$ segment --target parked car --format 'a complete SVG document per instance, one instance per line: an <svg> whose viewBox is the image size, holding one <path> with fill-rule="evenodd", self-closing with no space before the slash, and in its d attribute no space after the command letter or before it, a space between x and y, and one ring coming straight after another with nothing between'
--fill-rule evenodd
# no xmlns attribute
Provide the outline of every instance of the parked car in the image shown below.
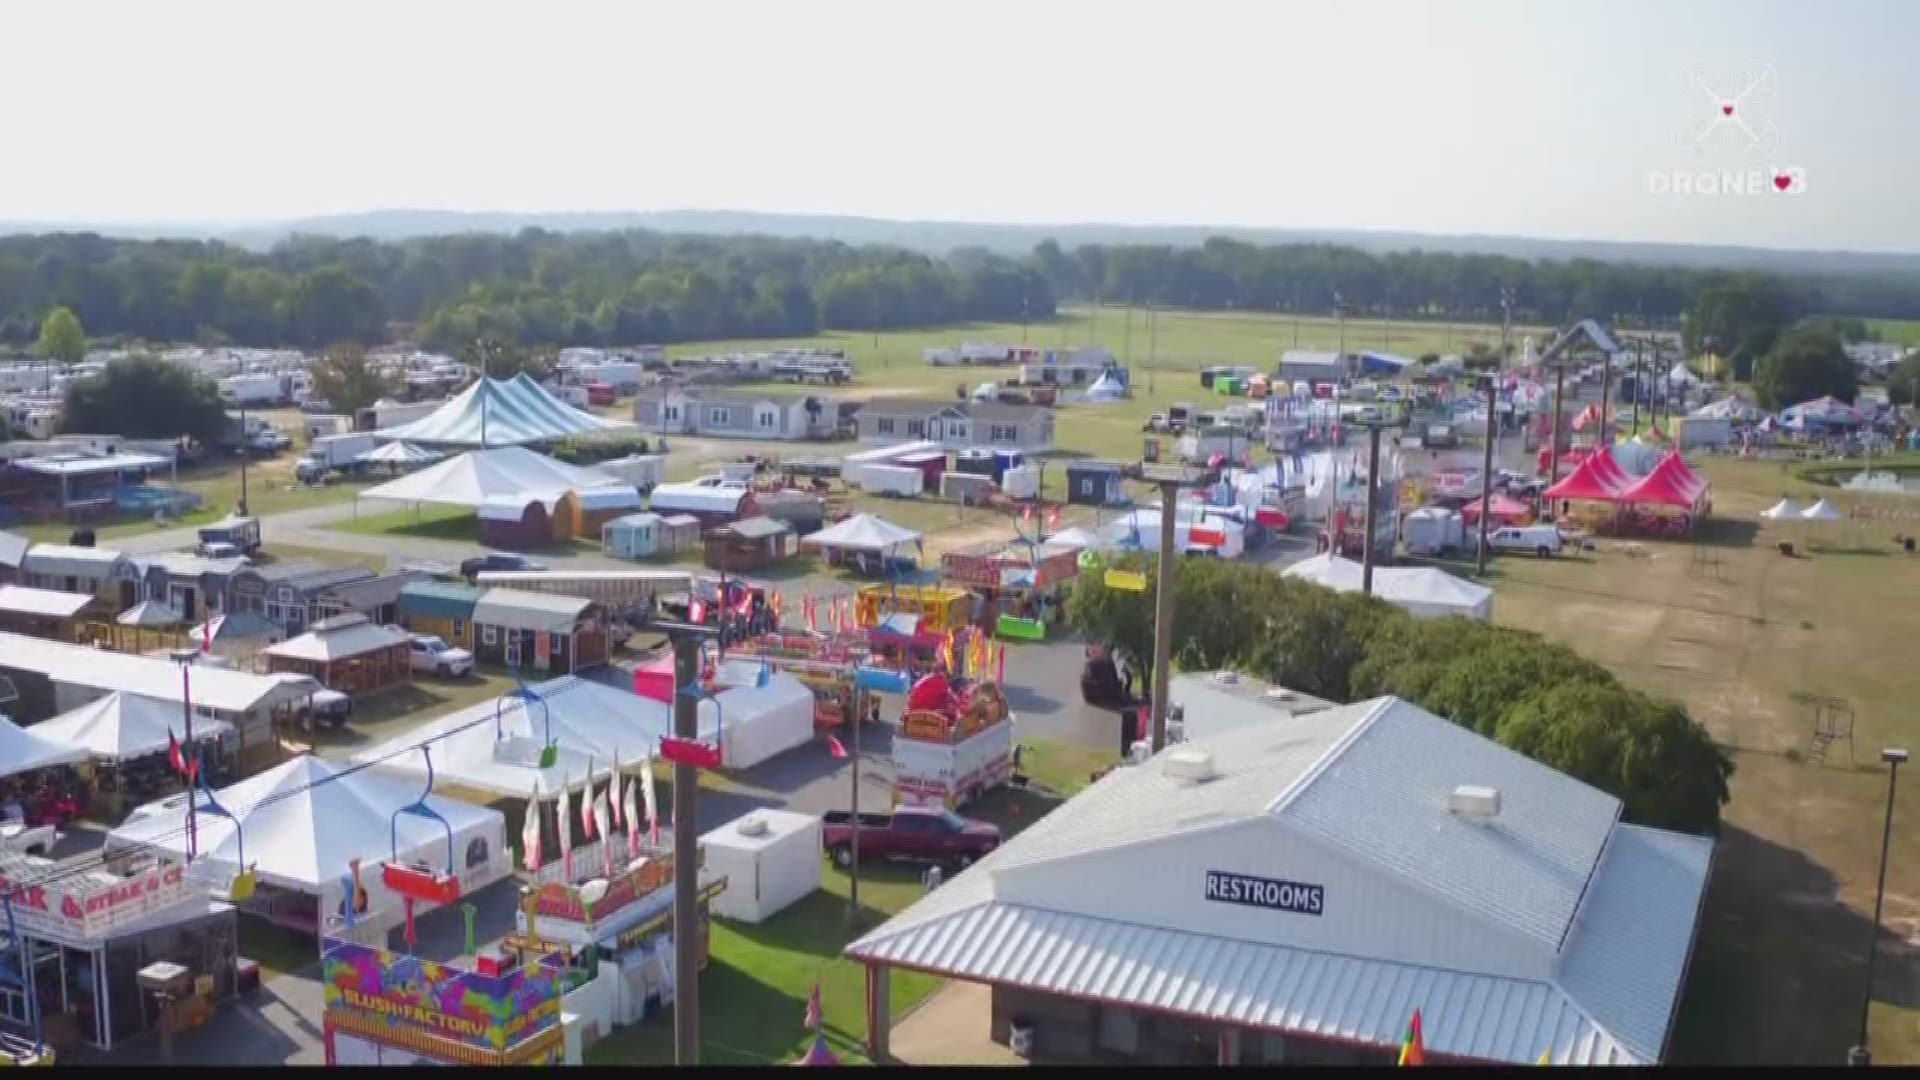
<svg viewBox="0 0 1920 1080"><path fill-rule="evenodd" d="M305 718L309 727L320 724L337 731L345 725L352 711L352 700L347 694L328 689L321 689L313 693L305 710Z"/></svg>
<svg viewBox="0 0 1920 1080"><path fill-rule="evenodd" d="M474 657L471 652L451 646L438 636L418 634L410 637L409 650L410 664L413 670L431 672L445 678L463 677L472 673L474 669Z"/></svg>
<svg viewBox="0 0 1920 1080"><path fill-rule="evenodd" d="M860 813L857 823L849 811L828 811L823 818L823 846L838 867L851 868L854 859L853 838L857 831L860 858L908 862L931 862L963 869L1000 846L1001 832L997 826L968 819L940 807L902 807L892 814Z"/></svg>
<svg viewBox="0 0 1920 1080"><path fill-rule="evenodd" d="M1501 552L1530 552L1542 558L1558 555L1562 551L1563 539L1557 527L1550 525L1504 526L1488 533L1487 542L1490 549Z"/></svg>
<svg viewBox="0 0 1920 1080"><path fill-rule="evenodd" d="M471 582L480 572L495 571L507 572L526 571L543 571L549 569L546 564L515 554L494 553L462 560L459 568L460 574Z"/></svg>
<svg viewBox="0 0 1920 1080"><path fill-rule="evenodd" d="M1142 426L1142 432L1172 432L1173 427L1165 413L1153 413Z"/></svg>

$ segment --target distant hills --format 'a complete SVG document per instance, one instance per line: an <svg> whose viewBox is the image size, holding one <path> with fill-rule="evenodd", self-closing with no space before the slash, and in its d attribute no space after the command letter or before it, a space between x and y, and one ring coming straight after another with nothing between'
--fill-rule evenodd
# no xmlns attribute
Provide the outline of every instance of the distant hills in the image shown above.
<svg viewBox="0 0 1920 1080"><path fill-rule="evenodd" d="M86 231L132 239L213 238L261 249L297 233L390 240L468 232L514 233L526 228L568 232L644 229L660 232L826 239L853 244L886 244L941 254L959 247L980 247L1004 253L1025 253L1048 237L1069 248L1085 244L1142 244L1192 246L1217 236L1258 244L1329 243L1375 252L1421 250L1565 261L1579 259L1658 266L1765 270L1784 273L1849 273L1920 274L1920 253L1874 253L1464 235L1183 225L1134 226L1110 224L1029 225L887 220L864 217L699 210L539 213L442 211L396 209L317 217L253 226L201 224L0 223L0 234Z"/></svg>

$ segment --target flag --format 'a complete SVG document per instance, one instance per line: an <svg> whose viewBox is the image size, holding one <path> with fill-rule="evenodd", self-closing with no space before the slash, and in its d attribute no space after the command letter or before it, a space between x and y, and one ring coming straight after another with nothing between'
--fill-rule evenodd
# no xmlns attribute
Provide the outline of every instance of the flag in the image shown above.
<svg viewBox="0 0 1920 1080"><path fill-rule="evenodd" d="M818 1031L822 1023L822 1015L820 991L817 981L811 989L806 1008L804 1024L808 1030Z"/></svg>
<svg viewBox="0 0 1920 1080"><path fill-rule="evenodd" d="M803 603L804 619L806 627L809 632L817 632L817 621L814 603L811 597L803 594Z"/></svg>
<svg viewBox="0 0 1920 1080"><path fill-rule="evenodd" d="M1005 644L999 644L995 646L996 662L996 682L1004 685L1005 679Z"/></svg>
<svg viewBox="0 0 1920 1080"><path fill-rule="evenodd" d="M629 861L637 861L640 856L640 832L639 817L635 805L636 796L635 792L638 782L625 784L624 797L624 809L628 838ZM649 758L645 762L647 769L651 769L651 762Z"/></svg>
<svg viewBox="0 0 1920 1080"><path fill-rule="evenodd" d="M830 734L827 737L828 746L831 756L837 759L847 758L847 751L843 744L836 738Z"/></svg>
<svg viewBox="0 0 1920 1080"><path fill-rule="evenodd" d="M1034 514L1034 506L1030 503L1022 504L1019 517L1023 523L1032 521Z"/></svg>
<svg viewBox="0 0 1920 1080"><path fill-rule="evenodd" d="M658 806L656 796L653 762L650 754L645 760L641 781L645 812L649 827L651 842L658 844Z"/></svg>
<svg viewBox="0 0 1920 1080"><path fill-rule="evenodd" d="M559 842L566 876L570 881L572 876L571 863L572 837L572 795L564 772L561 779L561 792L556 805Z"/></svg>
<svg viewBox="0 0 1920 1080"><path fill-rule="evenodd" d="M1049 529L1058 529L1062 521L1061 508L1057 505L1048 509L1046 521Z"/></svg>
<svg viewBox="0 0 1920 1080"><path fill-rule="evenodd" d="M1407 1033L1397 1062L1398 1066L1424 1066L1424 1051L1420 1011L1417 1007L1413 1013Z"/></svg>
<svg viewBox="0 0 1920 1080"><path fill-rule="evenodd" d="M587 776L581 799L581 807L582 841L591 842L601 830L595 816L595 807L594 784L592 777L593 759L589 758L587 765Z"/></svg>
<svg viewBox="0 0 1920 1080"><path fill-rule="evenodd" d="M688 617L690 622L697 625L704 623L706 614L706 605L704 601L696 599L689 604Z"/></svg>
<svg viewBox="0 0 1920 1080"><path fill-rule="evenodd" d="M169 727L168 742L168 757L169 763L175 772L182 777L187 776L187 764L183 754L181 746L171 729Z"/></svg>
<svg viewBox="0 0 1920 1080"><path fill-rule="evenodd" d="M608 795L610 800L611 828L620 828L622 824L622 812L621 799L625 781L621 771L616 748L613 753ZM608 827L607 822L603 821L603 828Z"/></svg>
<svg viewBox="0 0 1920 1080"><path fill-rule="evenodd" d="M523 862L526 870L530 873L536 872L541 864L541 834L540 821L541 805L537 775L527 807L523 829Z"/></svg>
<svg viewBox="0 0 1920 1080"><path fill-rule="evenodd" d="M607 829L609 792L604 788L595 798L595 817L601 831L603 866L607 876L611 878L613 874L614 847L612 835Z"/></svg>
<svg viewBox="0 0 1920 1080"><path fill-rule="evenodd" d="M783 611L783 603L779 592L775 591L769 594L769 608L776 626L781 622Z"/></svg>
<svg viewBox="0 0 1920 1080"><path fill-rule="evenodd" d="M202 624L202 652L211 654L211 646L213 623L213 617L209 616Z"/></svg>

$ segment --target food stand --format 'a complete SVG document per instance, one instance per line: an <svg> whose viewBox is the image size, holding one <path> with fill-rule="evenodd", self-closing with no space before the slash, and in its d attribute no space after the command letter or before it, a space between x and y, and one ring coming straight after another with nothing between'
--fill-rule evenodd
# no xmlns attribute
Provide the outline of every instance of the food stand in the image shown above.
<svg viewBox="0 0 1920 1080"><path fill-rule="evenodd" d="M1046 544L1030 545L1017 542L989 541L952 550L941 557L941 572L944 582L972 591L985 601L980 625L993 626L1001 614L1037 620L1045 608L1063 603L1066 591L1079 574L1078 549L1070 546Z"/></svg>
<svg viewBox="0 0 1920 1080"><path fill-rule="evenodd" d="M1012 775L1013 719L999 686L990 680L968 681L935 674L922 677L912 688L891 747L895 778L893 796L896 804L962 806L1007 781Z"/></svg>
<svg viewBox="0 0 1920 1080"><path fill-rule="evenodd" d="M211 900L180 864L141 858L79 874L62 873L55 862L31 856L0 855L0 890L17 890L10 906L24 961L23 986L0 986L0 1022L17 1031L31 1024L36 1003L47 1042L59 1051L83 1044L105 1050L165 1023L202 1023L215 1004L233 994L238 951L236 914L231 904ZM188 992L165 1015L140 985L139 971L161 961L177 965L188 973Z"/></svg>
<svg viewBox="0 0 1920 1080"><path fill-rule="evenodd" d="M971 596L966 589L939 585L917 586L885 584L869 584L861 587L855 600L856 623L863 628L874 629L890 614L910 614L918 617L917 632L939 636L966 625L970 620Z"/></svg>
<svg viewBox="0 0 1920 1080"><path fill-rule="evenodd" d="M323 1027L327 1066L440 1064L498 1066L559 1064L565 1055L565 1038L560 1016L567 975L559 955L553 951L528 962L482 971L442 964L331 933L323 937Z"/></svg>
<svg viewBox="0 0 1920 1080"><path fill-rule="evenodd" d="M625 858L626 842L614 838L616 873L604 877L604 840L572 849L573 882L566 879L564 861L543 866L540 877L559 876L526 887L516 919L516 932L505 939L508 949L523 950L559 945L572 982L581 984L604 977L613 979L613 993L604 999L603 1029L637 1021L674 1000L672 911L674 856L669 846L642 845L639 859ZM707 963L709 905L727 886L727 878L702 874L699 893L700 929L699 956L702 969ZM705 870L705 849L699 849L700 870Z"/></svg>

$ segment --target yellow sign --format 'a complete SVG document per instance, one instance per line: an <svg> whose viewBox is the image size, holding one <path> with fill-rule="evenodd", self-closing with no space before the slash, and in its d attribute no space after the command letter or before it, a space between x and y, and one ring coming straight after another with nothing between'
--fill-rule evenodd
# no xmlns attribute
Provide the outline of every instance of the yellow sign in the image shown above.
<svg viewBox="0 0 1920 1080"><path fill-rule="evenodd" d="M1103 578L1104 584L1109 588L1127 591L1144 591L1147 587L1147 577L1141 572L1107 568Z"/></svg>

